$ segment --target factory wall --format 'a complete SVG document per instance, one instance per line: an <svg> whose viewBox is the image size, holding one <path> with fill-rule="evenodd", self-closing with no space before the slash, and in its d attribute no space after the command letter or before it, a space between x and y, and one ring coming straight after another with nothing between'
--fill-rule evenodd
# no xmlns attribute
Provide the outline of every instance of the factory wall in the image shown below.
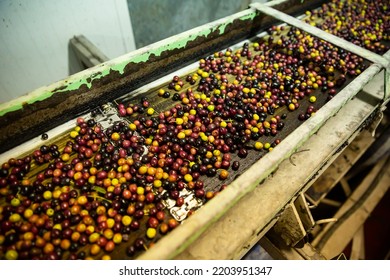
<svg viewBox="0 0 390 280"><path fill-rule="evenodd" d="M239 1L235 0L167 0L160 1L152 0L127 0L137 48L142 47L201 25L224 17L238 12L247 8L251 0L243 0ZM267 2L264 0L258 2Z"/></svg>
<svg viewBox="0 0 390 280"><path fill-rule="evenodd" d="M68 42L73 36L83 34L107 56L111 59L117 57L135 49L133 35L126 0L59 0L55 1L47 0L0 0L0 103L14 99L19 96L43 86L65 78L69 75L70 66Z"/></svg>

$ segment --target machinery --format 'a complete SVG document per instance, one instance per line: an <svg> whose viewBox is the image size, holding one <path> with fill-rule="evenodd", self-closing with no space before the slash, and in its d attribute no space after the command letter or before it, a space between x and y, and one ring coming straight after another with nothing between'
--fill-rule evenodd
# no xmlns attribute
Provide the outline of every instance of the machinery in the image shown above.
<svg viewBox="0 0 390 280"><path fill-rule="evenodd" d="M232 154L232 161L238 161L241 168L234 170L230 165L225 168L229 173L228 179L203 173L206 194L198 195L191 183L197 180L183 176L184 187L174 197L167 195L171 188L149 187L154 182L133 181L146 192L153 192L160 197L165 213L181 225L166 233L145 237L148 215L140 219L141 228L129 230L109 254L112 259L138 258L143 259L240 259L261 239L262 246L280 258L330 259L338 256L368 215L346 227L351 232L342 240L333 241L336 234L343 226L322 225L328 222L348 220L356 204L348 200L339 213L327 220L314 221L312 208L326 201L326 196L351 166L343 165L337 173L337 164L347 157L355 163L374 140L373 136L382 119L389 97L389 71L390 63L389 42L384 39L384 54L379 54L322 30L304 21L310 16L304 12L318 10L325 1L272 1L265 4L254 3L246 10L177 35L76 74L67 79L43 88L0 106L0 119L1 163L24 157L43 145L57 144L60 150L66 146L76 125L91 119L104 131L111 130L106 136L116 151L120 149L112 127L121 122L127 127L134 125L134 136L141 137L145 135L139 125L152 117L158 117L178 104L187 105L183 98L189 95L188 88L197 88L201 100L212 106L205 109L210 118L221 117L234 126L245 119L239 112L226 117L215 113L216 102L209 101L215 91L203 91L198 87L209 78L213 71L198 66L223 57L229 65L237 49L242 58L246 48L255 53L271 53L269 46L283 48L284 38L307 33L308 42L327 41L325 48L341 49L362 63L361 73L347 76L330 98L322 92L314 76L315 85L301 91L306 92L299 101L290 101L286 104L269 105L260 129L282 122L276 116L286 120L277 132L267 131L260 136L243 142L236 138L237 149L248 147L249 153L242 156L228 150L222 154ZM353 193L356 200L370 203L367 212L371 211L388 189L389 161L383 159L373 172L381 175L379 180L365 184L371 186ZM251 95L262 94L261 87L248 87L249 80L238 80L233 77L226 81L227 86ZM296 54L303 60L312 59L312 70L320 74L321 57L317 61L315 50L308 54L303 46L288 53L292 57ZM13 193L12 188L4 183L2 195L2 223L15 211L5 206L19 191ZM102 197L108 192L109 186L91 184L90 189L84 192ZM139 250L132 256L126 253L129 247L141 235L144 241L137 246ZM323 65L325 71L337 81L342 73ZM36 176L54 159L48 159L31 172ZM278 72L279 68L287 66L275 62L265 76ZM144 144L141 156L145 156L153 140L160 141L155 136ZM133 115L136 105L148 101L143 111ZM286 80L282 90L279 83L273 88L277 94L287 90ZM256 42L263 42L266 37L265 49L256 50ZM274 81L269 77L264 82L266 92ZM196 73L198 77L183 83L177 83ZM205 142L214 143L215 139L208 132ZM69 185L80 193L72 176ZM86 249L95 258L101 257L103 250L94 254ZM6 237L10 230L4 225L2 235ZM363 146L354 140L363 138L367 140ZM304 111L314 104L318 107L309 112ZM383 7L384 17L389 17L388 9ZM332 182L324 182L326 174L332 178ZM268 67L258 66L261 83L261 70ZM178 139L191 137L191 132ZM201 162L206 153L196 158ZM131 115L123 109L132 108ZM179 197L183 198L179 204L175 199ZM273 30L282 30L274 36ZM138 119L142 114L146 115L143 120ZM188 95L179 96L186 90ZM130 151L125 157L132 158ZM226 93L223 98L232 97ZM193 153L199 156L199 149ZM267 99L272 98L271 90Z"/></svg>

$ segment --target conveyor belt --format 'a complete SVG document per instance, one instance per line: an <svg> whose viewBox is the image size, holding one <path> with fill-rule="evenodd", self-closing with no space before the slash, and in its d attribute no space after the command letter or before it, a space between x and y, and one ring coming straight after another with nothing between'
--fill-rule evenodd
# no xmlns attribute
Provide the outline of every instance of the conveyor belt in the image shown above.
<svg viewBox="0 0 390 280"><path fill-rule="evenodd" d="M161 147L174 138L179 147L185 145L187 142L180 142L180 139L187 139L188 135L181 137L175 135L180 131L181 127L167 140L158 140L157 130L162 128L157 126L160 114L169 111L173 114L177 112L170 110L175 104L180 104L179 98L183 104L176 110L181 110L187 103L183 98L175 97L175 93L187 92L188 98L194 92L198 91L199 97L193 97L197 99L194 109L196 114L202 116L204 112L206 117L197 121L213 120L218 117L238 128L240 123L245 119L249 122L256 111L252 112L250 117L241 115L246 112L241 113L237 112L225 116L216 114L217 99L211 101L212 97L218 94L222 94L223 108L236 106L244 96L247 101L258 95L256 105L264 107L264 117L261 113L258 129L266 129L259 136L247 141L242 141L245 134L237 134L235 140L227 146L231 149L236 145L235 149L223 151L220 155L227 154L231 155L230 164L235 161L241 162L238 172L225 167L231 174L226 179L220 180L215 177L218 173L210 171L213 167L214 162L205 162L207 146L210 152L214 152L217 148L209 136L201 141L209 142L208 146L201 142L189 144L190 149L195 147L196 157L192 160L184 156L180 156L185 161L190 163L180 164L188 169L195 164L201 164L211 172L210 176L201 175L200 179L194 178L186 179L185 175L190 173L183 171L181 182L185 189L179 192L177 183L173 184L174 180L161 187L150 187L156 180L152 178L150 182L147 176L142 176L145 172L138 171L143 165L150 164L150 160L141 161L133 155L138 152L142 156L145 151L137 152L136 148L140 149L140 145L135 145L133 150L123 150L124 155L115 158L117 160L121 158L132 157L131 163L123 163L127 160L122 161L123 164L133 165L135 161L139 165L131 175L135 179L127 178L121 181L121 177L116 178L113 174L109 182L105 183L106 176L97 182L93 181L86 183L93 174L89 174L82 182L73 175L65 182L55 181L54 185L62 185L62 193L69 192L66 186L71 185L70 189L77 189L76 196L85 195L91 197L87 209L91 214L87 214L96 220L99 215L92 205L105 206L106 210L111 207L119 211L121 207L114 206L114 201L122 205L127 203L132 204L139 210L143 209L145 216L140 221L141 227L138 231L131 227L130 223L119 220L124 216L129 216L131 221L137 219L131 210L122 210L119 217L114 214L110 217L114 220L116 224L120 224L114 232L121 233L119 238L125 238L124 242L118 241L116 250L109 255L113 258L127 258L126 253L132 243L139 249L129 258L140 256L144 248L152 248L162 235L151 232L149 238L145 238L146 228L155 228L150 225L150 213L153 207L161 208L165 207L165 219L161 219L173 229L176 225L171 218L170 213L179 221L187 217L178 214L188 204L183 214L190 214L202 206L200 213L205 213L203 209L210 209L209 213L202 222L189 218L178 229L183 232L182 227L190 228L196 226L201 226L197 229L193 228L194 232L189 231L179 239L188 238L185 242L177 244L177 251L169 253L169 257L186 247L205 230L211 224L234 205L239 199L252 190L263 180L274 171L283 160L287 158L325 123L327 119L340 110L342 106L354 97L364 85L370 81L383 67L387 67L388 61L386 57L368 54L368 60L372 60L374 65L357 57L350 58L357 65L357 69L362 72L360 76L349 75L337 86L340 96L333 97L336 92L332 92L330 83L340 81L340 70L329 70L329 65L316 66L313 62L312 67L304 70L306 75L312 70L317 75L323 76L322 83L328 82L329 88L325 89L316 83L321 79L316 80L314 75L312 83L316 84L318 89L306 85L299 87L302 83L306 83L302 75L293 73L281 73L278 77L288 76L288 79L283 78L272 80L271 74L275 74L282 65L277 64L277 60L271 64L264 58L256 61L264 66L258 66L260 78L256 81L257 85L250 84L250 79L245 83L238 79L237 74L228 76L224 85L220 83L222 77L216 78L217 85L214 89L221 91L227 90L224 94L214 92L212 96L209 92L203 91L198 87L207 82L208 78L218 75L217 70L215 73L205 70L204 66L196 70L196 74L192 72L195 65L189 67L190 72L180 73L184 75L165 82L157 81L158 87L148 86L139 90L137 94L133 92L123 95L123 90L129 86L119 85L122 89L117 91L110 98L110 102L94 108L88 113L83 115L85 122L80 118L78 122L79 127L72 128L64 133L63 129L58 136L40 142L35 138L32 145L39 145L32 148L31 144L26 150L26 154L21 153L17 154L18 148L3 154L3 158L12 153L16 158L22 158L34 151L41 150L35 153L35 157L30 171L23 178L9 179L9 182L5 182L2 190L3 202L2 212L3 218L10 219L16 224L20 222L20 217L14 216L18 202L13 200L13 207L8 205L14 197L25 201L28 191L24 191L23 184L28 187L36 187L45 188L54 193L55 186L48 187L47 183L53 179L46 180L44 184L32 185L36 178L46 171L48 164L36 165L35 161L53 161L58 155L55 149L48 153L42 150L43 142L47 145L55 143L60 151L66 146L72 147L68 153L71 158L63 161L70 162L80 151L76 152L75 144L70 144L69 141L81 141L78 135L83 134L82 130L95 130L95 132L88 132L89 136L98 138L102 142L108 142L104 145L106 150L101 152L103 159L114 158L110 155L106 156L103 154L110 154L110 149L119 151L124 139L134 142L132 137L138 141L143 141L143 149L150 147L155 139ZM283 46L282 36L289 36L290 26L284 26L284 31L274 33L270 32L272 36L264 34L248 41L239 43L236 47L214 54L214 58L206 57L202 62L222 59L226 61L226 70L232 65L232 71L235 65L229 63L241 61L241 66L246 60L244 52L251 52L260 56L264 55L267 59L272 59L279 51L281 57L287 46ZM95 246L88 245L87 251L91 255L76 255L76 253L85 252L85 248L80 248L79 244L73 254L69 254L66 245L62 245L60 241L49 238L48 243L52 242L56 246L61 248L62 258L83 258L87 257L100 258L105 254L102 249L95 253L91 248L98 250ZM303 95L299 98L290 97L286 95L287 107L282 103L273 102L277 100L267 101L272 96L277 96L279 91L285 90L289 84L289 79L294 79L295 86L286 91L292 91L293 88L297 88L296 95L301 90ZM43 203L35 205L40 209L35 212L46 219L50 216L47 211L53 208L57 209L55 215L61 212L61 206L57 205L49 198L44 198L52 204ZM298 48L285 55L297 56L295 64L301 64L302 70L310 61L310 54ZM118 164L102 164L103 160L97 159L95 154L82 157L93 158L98 169L108 165L106 172L117 168L115 174L120 173L123 179L122 169L118 169ZM15 239L21 238L10 232L9 224L3 222L2 233L7 246L13 243ZM125 183L125 188L130 188L128 184L137 184L137 188L133 190L134 198L125 198L115 197L122 193L120 182ZM144 192L160 197L154 205L151 200L147 205L138 206L135 200L142 202L146 199L142 196ZM130 114L122 112L122 117L115 111L119 108L130 108L134 111L138 107L145 107L141 114ZM177 130L178 119L182 120L183 115L174 115L172 119L165 115L166 122L159 122L168 126L174 121ZM177 194L188 198L183 206L177 205ZM180 88L175 88L180 80L184 81L189 76L194 78L194 83L186 81ZM198 186L193 182L201 180L204 185L204 193L197 192ZM47 249L43 257L55 258L57 257L52 250ZM235 152L240 149L248 150L248 155L239 157ZM279 122L284 124L273 132L267 127L273 124L276 126ZM318 41L320 46L335 50L333 45L329 43L322 43ZM23 162L18 165L14 159L7 162L12 166L25 166ZM98 228L97 220L93 223L101 237L104 227ZM300 34L299 30L292 27L290 37ZM173 168L167 167L163 173L172 175ZM86 80L94 88L93 80L94 74ZM7 258L7 251L9 256L14 250L7 247L4 252ZM36 256L25 250L24 256L28 258ZM175 229L167 236L177 236L179 231ZM101 134L96 122L101 124L105 135ZM315 38L305 34L307 40L317 42ZM113 182L114 178L119 189L115 195L115 187ZM39 155L39 153L52 154L51 158ZM75 168L78 162L74 161L68 169ZM208 108L201 111L201 100L206 101L202 104ZM246 135L252 135L257 132L246 127L250 131ZM154 117L157 118L148 126L147 121ZM43 195L44 190L37 192L34 197ZM55 223L63 222L64 218L60 216ZM7 185L17 181L14 186L10 189ZM169 96L164 97L163 91L170 92ZM153 108L153 112L144 114L149 108ZM246 73L245 76L252 78L253 73ZM173 146L169 147L170 153L174 154ZM53 164L52 170L61 168ZM219 156L211 153L210 159ZM308 112L308 107L314 105L316 106ZM220 190L228 185L227 190L222 192ZM240 56L237 56L236 50L241 50ZM150 102L148 106L141 105L144 102ZM20 214L24 214L24 208L20 208ZM151 152L151 156L157 156L158 153ZM206 149L204 153L199 152L201 148ZM164 178L163 182L168 182L170 178ZM208 136L216 129L209 130ZM42 229L42 234L50 231ZM59 224L57 228L67 227ZM172 190L179 193L172 195ZM227 98L231 99L230 103L226 102ZM182 113L189 112L190 107ZM36 258L42 257L38 252ZM102 95L95 100L99 100L104 96ZM186 129L193 129L194 126L190 126ZM257 8L265 8L257 4ZM15 230L19 231L19 226L16 226ZM244 71L254 71L249 68ZM242 88L237 87L242 82ZM9 169L3 164L3 169ZM203 186L198 188L203 192ZM82 241L81 246L87 245ZM95 73L96 77L102 73ZM88 120L95 120L87 124ZM89 233L85 238L93 235ZM79 147L85 145L78 143ZM260 172L255 171L256 166ZM94 244L97 240L89 242ZM217 208L215 203L220 203ZM330 95L324 93L330 91ZM325 105L325 109L319 109ZM149 218L149 226L146 225ZM141 243L139 238L144 239ZM231 138L227 136L226 141ZM77 203L84 205L81 201ZM160 89L164 90L159 94ZM62 239L71 238L68 236ZM263 83L265 87L261 89ZM314 112L318 112L312 117ZM280 148L276 147L280 143ZM270 159L270 163L265 161ZM161 200L162 205L158 205ZM20 242L18 246L23 246ZM343 42L342 46L347 45ZM315 56L311 57L314 61ZM51 229L50 225L46 226ZM308 120L302 124L307 118ZM96 162L100 162L98 166ZM30 181L21 179L29 179ZM54 234L52 229L51 234Z"/></svg>

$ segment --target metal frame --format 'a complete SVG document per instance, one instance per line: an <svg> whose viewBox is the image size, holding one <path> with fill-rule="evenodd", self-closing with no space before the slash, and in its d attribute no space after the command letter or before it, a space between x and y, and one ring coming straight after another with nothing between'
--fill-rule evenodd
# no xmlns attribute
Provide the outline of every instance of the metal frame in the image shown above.
<svg viewBox="0 0 390 280"><path fill-rule="evenodd" d="M366 49L356 45L332 34L310 25L298 19L279 11L276 9L270 6L259 3L253 3L249 5L259 11L298 28L324 40L329 42L348 51L358 55L370 61L378 64L382 66L385 70L385 87L383 101L387 103L390 96L390 91L387 85L389 81L390 63L390 59L389 54L381 56Z"/></svg>
<svg viewBox="0 0 390 280"><path fill-rule="evenodd" d="M329 124L334 116L341 111L345 115L345 108L350 108L351 104L358 101L352 100L362 89L371 80L388 64L389 52L383 57L372 56L375 62L349 84L311 118L300 126L277 146L272 152L267 154L233 182L222 192L188 218L182 225L163 238L150 249L139 257L142 259L203 258L239 258L252 245L276 222L278 215L284 207L305 189L307 185L287 183L288 188L281 187L276 193L270 184L270 175L280 174L282 180L289 177L284 172L288 170L294 172L291 167L285 168L291 158L300 148L320 143L313 140L320 131L326 127L327 131L331 131ZM198 38L207 37L211 32L217 37L221 34L226 36L227 27L235 21L249 22L260 16L255 7L250 9L167 39L74 75L67 79L46 87L41 88L22 98L0 105L0 116L6 118L7 113L23 111L26 106L33 106L37 102L47 100L63 94L74 96L80 94L90 100L101 100L107 92L117 89L116 94L121 94L138 85L133 81L138 75L129 72L128 64L137 68L144 63L155 64L153 58L168 55L172 52L176 55L180 49L191 51L188 47L194 40L192 36ZM247 206L241 203L249 200L257 195L266 194L265 199L280 194L280 190L285 192L282 196L273 198L278 202L272 204L272 209L263 209L268 203L263 203L260 207L262 215L258 221L244 230L240 225L239 230L245 238L244 242L235 238L236 243L231 249L221 246L222 250L212 250L210 242L217 244L225 241L219 239L215 229L231 226L225 218L240 208L242 214ZM307 183L331 158L332 152L336 152L339 147L329 145L326 150L327 154L315 161L308 161L312 166L302 174L295 174ZM338 139L344 141L354 137L364 121L374 112L371 106L362 119L361 115L358 124L343 132L343 138L334 134L332 139ZM389 73L385 71L385 91L384 102L388 101L388 88ZM359 116L353 115L345 121L356 122ZM280 4L293 3L289 1L275 1ZM197 246L205 250L198 254ZM227 245L233 245L230 237ZM290 18L285 14L281 13L285 19ZM131 86L124 86L129 82ZM253 200L250 205L255 205ZM164 58L158 62L164 62ZM382 103L378 102L379 108ZM54 119L59 116L54 115ZM210 236L210 232L215 234Z"/></svg>

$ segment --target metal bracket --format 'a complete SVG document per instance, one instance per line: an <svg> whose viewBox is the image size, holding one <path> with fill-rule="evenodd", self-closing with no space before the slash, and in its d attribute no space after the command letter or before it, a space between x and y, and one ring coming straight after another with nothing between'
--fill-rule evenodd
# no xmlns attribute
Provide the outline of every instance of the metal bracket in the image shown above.
<svg viewBox="0 0 390 280"><path fill-rule="evenodd" d="M70 39L69 43L72 48L75 52L78 59L82 62L85 67L83 68L88 68L102 63L109 60L109 58L104 54L90 41L83 35L78 35Z"/></svg>
<svg viewBox="0 0 390 280"><path fill-rule="evenodd" d="M183 206L179 207L171 207L170 212L175 219L179 221L183 221L187 216L190 211L190 210L194 210L198 208L203 205L203 201L197 198L196 198L193 192L191 192L188 196L184 198L184 202Z"/></svg>
<svg viewBox="0 0 390 280"><path fill-rule="evenodd" d="M113 104L111 103L106 103L97 109L98 111L94 117L92 113L90 118L94 118L101 126L103 130L104 130L108 128L114 124L114 123L119 121L123 121L128 122L119 116L117 111Z"/></svg>
<svg viewBox="0 0 390 280"><path fill-rule="evenodd" d="M169 198L163 201L164 206L168 208L169 209L171 214L176 220L180 222L184 220L187 216L190 211L190 210L194 210L202 206L204 202L200 199L196 198L194 192L185 188L181 191L180 192L180 196L185 198L184 199L184 204L181 206L176 206L176 201L172 199ZM165 192L167 191L163 191L163 193Z"/></svg>

